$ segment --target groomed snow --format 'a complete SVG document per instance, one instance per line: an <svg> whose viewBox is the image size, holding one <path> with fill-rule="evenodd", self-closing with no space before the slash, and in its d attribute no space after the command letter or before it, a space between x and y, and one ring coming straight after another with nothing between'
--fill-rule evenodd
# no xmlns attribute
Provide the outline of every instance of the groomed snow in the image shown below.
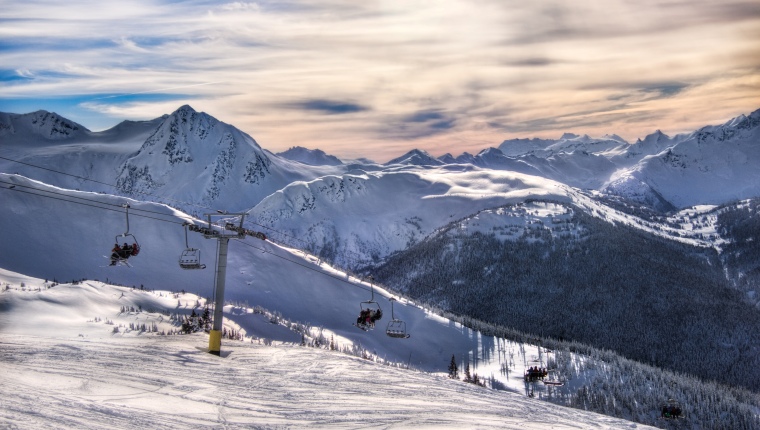
<svg viewBox="0 0 760 430"><path fill-rule="evenodd" d="M78 285L50 283L3 270L0 274L0 331L0 427L26 429L181 428L409 428L594 429L641 429L649 427L587 412L548 404L513 392L486 389L438 375L388 366L335 351L305 347L297 343L224 341L221 358L204 352L209 338L204 333L166 336L123 329L131 322L157 322L160 331L168 326L167 316L155 311L165 305L179 309L197 299L188 295L176 296L168 292L150 292L86 281ZM121 312L122 306L141 305L143 312ZM270 336L275 332L259 321Z"/></svg>

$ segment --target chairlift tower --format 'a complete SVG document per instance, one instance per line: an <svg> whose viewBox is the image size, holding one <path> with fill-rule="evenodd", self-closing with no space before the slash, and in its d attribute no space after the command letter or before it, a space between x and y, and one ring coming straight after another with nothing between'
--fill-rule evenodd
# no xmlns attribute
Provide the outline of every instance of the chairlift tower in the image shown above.
<svg viewBox="0 0 760 430"><path fill-rule="evenodd" d="M224 297L227 263L228 245L230 239L244 239L247 235L266 240L266 236L262 233L256 232L243 228L245 213L238 213L232 214L222 212L214 214L206 214L208 224L207 228L196 226L190 226L190 230L202 233L205 239L218 239L218 250L216 271L215 278L215 300L213 318L213 324L209 339L209 353L216 355L220 355L223 324L223 317ZM228 218L240 217L240 222L236 225L233 223L227 222L221 230L212 227L212 216Z"/></svg>

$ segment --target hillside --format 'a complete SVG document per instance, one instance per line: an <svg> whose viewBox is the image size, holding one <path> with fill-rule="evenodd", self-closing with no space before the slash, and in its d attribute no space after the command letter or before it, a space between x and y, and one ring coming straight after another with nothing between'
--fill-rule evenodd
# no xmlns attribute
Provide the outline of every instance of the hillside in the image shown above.
<svg viewBox="0 0 760 430"><path fill-rule="evenodd" d="M176 306L177 300L193 302L190 295L140 291L93 282L45 286L41 281L0 270L3 291L0 295L0 328L0 361L3 369L1 428L32 428L85 429L152 427L297 428L358 428L370 424L387 428L431 427L440 428L502 428L511 429L576 428L580 427L606 429L649 427L580 410L560 407L511 392L491 390L436 375L390 366L332 351L276 341L225 341L223 358L205 353L207 334L165 335L128 327L135 324L154 325L160 330L177 329L162 312ZM263 317L255 323L256 334L277 335ZM139 305L141 310L121 312L122 307Z"/></svg>
<svg viewBox="0 0 760 430"><path fill-rule="evenodd" d="M269 343L274 340L298 343L298 335L281 327L300 327L325 345L334 340L341 349L393 363L403 363L427 372L444 373L453 354L460 365L484 377L493 388L527 394L534 391L537 398L654 424L660 403L667 398L680 399L694 423L714 419L717 410L738 408L729 418L741 421L752 419L743 405L756 402L744 393L728 393L724 387L707 386L691 378L670 374L572 343L556 343L557 353L535 345L535 339L510 330L482 327L480 332L436 315L406 299L396 303L393 314L405 321L412 339L402 340L386 337L382 329L366 333L351 326L358 312L359 302L370 299L370 285L322 264L316 258L252 238L231 245L226 294L230 306L224 316L230 328ZM2 333L27 332L32 326L41 331L50 330L51 324L71 337L89 333L77 325L82 319L103 324L109 338L114 327L106 322L120 320L124 326L158 323L157 330L180 329L167 317L174 313L185 315L212 296L213 271L180 271L176 258L185 245L180 222L192 219L166 207L150 203L133 202L131 230L140 241L142 252L131 260L132 267L107 267L107 257L97 249L109 249L112 237L102 232L123 232L123 215L118 208L119 197L56 189L15 177L3 178L15 188L4 188L7 198L0 215L4 225L15 219L14 229L2 231L2 267L19 267L48 281L36 281L13 275L0 299ZM569 381L558 389L523 383L522 376L528 367L542 363L558 367L556 377ZM106 279L133 287L111 292L96 281L78 282L66 296L54 296L65 290L51 285L69 278ZM191 233L190 243L201 248L207 263L212 262L213 244ZM375 286L374 299L388 312L392 292ZM29 324L12 313L26 306L43 318ZM66 226L55 230L55 235L40 230L40 240L29 235L38 225ZM67 323L50 310L60 305L78 320ZM248 304L273 311L267 319L248 308ZM633 385L609 384L622 378L644 378ZM716 390L722 393L717 404L704 399ZM50 249L68 249L73 246L73 252L61 252L48 259ZM128 306L151 314L129 311L123 316L118 309ZM107 310L91 307L116 300ZM101 214L97 229L88 220ZM600 359L608 370L599 373ZM576 355L570 350L582 351L585 357ZM633 388L645 387L647 395ZM607 401L618 405L610 410ZM472 326L473 320L462 320Z"/></svg>
<svg viewBox="0 0 760 430"><path fill-rule="evenodd" d="M532 334L560 339L572 339L604 349L614 350L627 357L661 367L755 390L760 389L760 356L755 345L759 344L760 314L725 279L715 251L661 239L625 226L611 224L589 216L573 206L535 201L481 212L477 215L454 223L422 242L392 256L374 272L381 282L396 286L415 300L436 305L455 313L510 327Z"/></svg>
<svg viewBox="0 0 760 430"><path fill-rule="evenodd" d="M255 223L250 225L254 228L265 228L267 233L277 240L307 250L340 266L355 269L378 263L392 253L404 250L451 221L467 216L478 210L491 207L511 201L521 201L531 196L544 196L548 198L567 200L570 191L562 184L537 177L517 173L459 166L420 168L409 166L377 172L353 171L341 176L326 176L310 182L296 182L269 196L247 213Z"/></svg>

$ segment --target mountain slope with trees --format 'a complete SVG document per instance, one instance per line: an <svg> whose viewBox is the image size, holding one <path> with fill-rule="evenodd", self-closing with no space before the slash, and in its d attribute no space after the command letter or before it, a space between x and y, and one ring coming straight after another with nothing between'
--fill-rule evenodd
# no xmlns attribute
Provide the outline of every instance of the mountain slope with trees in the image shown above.
<svg viewBox="0 0 760 430"><path fill-rule="evenodd" d="M438 305L444 309L536 335L582 342L601 348L615 350L627 357L661 367L755 390L760 389L760 332L760 315L725 278L717 252L708 248L698 248L657 237L623 225L614 225L588 215L569 205L571 230L557 233L556 226L544 226L528 229L517 238L503 239L495 233L469 232L462 226L478 222L475 217L453 223L431 237L391 257L373 272L381 282L396 286L414 299ZM519 205L503 208L508 216L518 213Z"/></svg>

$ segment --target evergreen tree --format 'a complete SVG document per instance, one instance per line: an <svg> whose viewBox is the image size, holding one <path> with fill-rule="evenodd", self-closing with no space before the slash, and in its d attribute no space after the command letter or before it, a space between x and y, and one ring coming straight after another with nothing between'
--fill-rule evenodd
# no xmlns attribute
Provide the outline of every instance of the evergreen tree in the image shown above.
<svg viewBox="0 0 760 430"><path fill-rule="evenodd" d="M209 330L211 327L211 320L210 311L208 307L205 307L203 313L201 317L202 324L202 328L205 330Z"/></svg>
<svg viewBox="0 0 760 430"><path fill-rule="evenodd" d="M454 355L452 355L450 364L448 368L449 374L449 378L454 379L458 379L458 369Z"/></svg>
<svg viewBox="0 0 760 430"><path fill-rule="evenodd" d="M472 378L471 376L469 363L467 363L465 367L464 376L464 382L470 383L472 382Z"/></svg>
<svg viewBox="0 0 760 430"><path fill-rule="evenodd" d="M186 334L188 334L192 333L193 328L189 320L190 319L185 318L182 324L182 331Z"/></svg>

